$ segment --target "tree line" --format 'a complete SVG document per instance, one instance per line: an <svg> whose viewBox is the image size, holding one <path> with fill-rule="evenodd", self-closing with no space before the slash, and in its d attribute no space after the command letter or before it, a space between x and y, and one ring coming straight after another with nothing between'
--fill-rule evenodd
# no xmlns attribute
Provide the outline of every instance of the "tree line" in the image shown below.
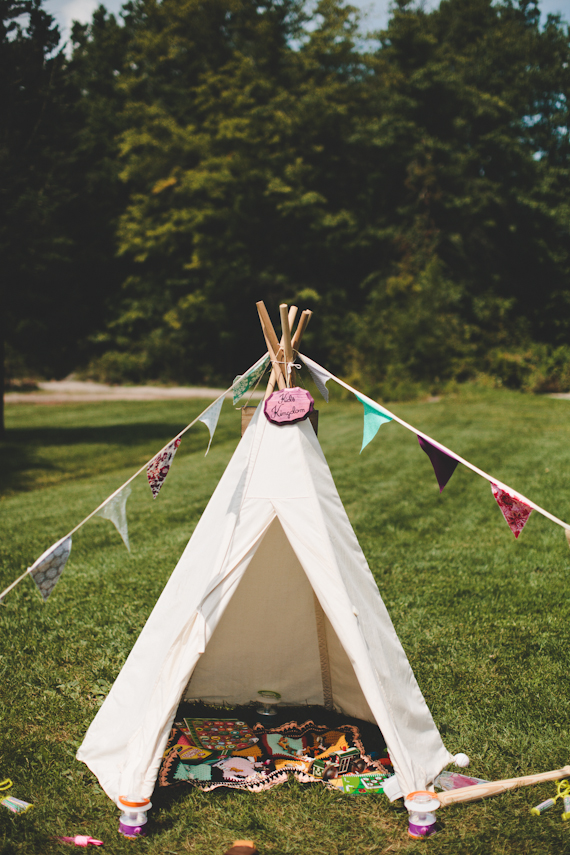
<svg viewBox="0 0 570 855"><path fill-rule="evenodd" d="M404 396L482 375L509 386L543 391L570 388L570 154L569 127L570 39L567 25L556 15L542 23L536 0L444 0L431 12L407 0L395 1L386 29L363 37L356 9L339 0L132 0L117 18L100 5L89 24L74 24L67 50L41 0L0 0L0 173L1 316L7 371L12 379L32 374L61 377L73 370L110 382L224 383L260 356L262 346L254 302L263 298L271 311L283 300L316 311L306 338L307 352L370 391L385 397Z"/></svg>

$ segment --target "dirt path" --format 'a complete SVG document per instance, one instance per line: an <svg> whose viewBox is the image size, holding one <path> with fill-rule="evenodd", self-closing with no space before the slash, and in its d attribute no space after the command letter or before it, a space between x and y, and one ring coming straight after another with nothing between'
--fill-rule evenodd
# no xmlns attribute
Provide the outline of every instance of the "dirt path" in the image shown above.
<svg viewBox="0 0 570 855"><path fill-rule="evenodd" d="M215 399L225 390L212 388L192 387L130 386L114 386L87 381L63 380L38 383L39 390L27 392L7 392L4 397L5 404L52 404L107 401L140 401L194 399L198 398ZM251 396L258 399L263 395L258 392ZM231 398L231 392L225 396Z"/></svg>

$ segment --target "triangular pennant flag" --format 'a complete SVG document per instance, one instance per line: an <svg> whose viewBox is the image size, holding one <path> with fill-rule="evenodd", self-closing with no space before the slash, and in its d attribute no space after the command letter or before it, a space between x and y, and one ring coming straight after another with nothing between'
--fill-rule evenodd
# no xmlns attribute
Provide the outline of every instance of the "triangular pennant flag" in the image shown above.
<svg viewBox="0 0 570 855"><path fill-rule="evenodd" d="M130 547L126 511L126 502L132 491L130 486L128 485L105 504L102 508L97 511L97 515L112 522L115 526L123 541L127 549L130 551Z"/></svg>
<svg viewBox="0 0 570 855"><path fill-rule="evenodd" d="M218 421L224 400L223 397L211 405L198 419L208 427L210 434L210 438L205 456L208 454Z"/></svg>
<svg viewBox="0 0 570 855"><path fill-rule="evenodd" d="M375 436L382 424L392 421L392 417L388 416L379 406L364 399L357 393L355 393L359 401L363 404L364 410L364 416L363 439L360 453Z"/></svg>
<svg viewBox="0 0 570 855"><path fill-rule="evenodd" d="M524 527L533 509L518 499L513 497L493 483L491 483L492 492L497 502L506 521L514 535L516 539Z"/></svg>
<svg viewBox="0 0 570 855"><path fill-rule="evenodd" d="M147 478L154 498L156 498L170 469L175 454L181 442L181 438L177 438L172 442L158 455L151 461L147 468Z"/></svg>
<svg viewBox="0 0 570 855"><path fill-rule="evenodd" d="M329 392L325 384L333 377L329 372L317 365L309 359L299 354L299 356L303 361L308 369L317 388L326 402L329 403Z"/></svg>
<svg viewBox="0 0 570 855"><path fill-rule="evenodd" d="M29 569L29 572L38 588L42 596L45 603L52 592L64 569L71 551L72 541L72 537L68 537L59 541L43 553Z"/></svg>
<svg viewBox="0 0 570 855"><path fill-rule="evenodd" d="M418 436L418 441L421 448L428 456L432 464L435 475L438 482L441 493L453 474L457 466L459 461L442 451L422 437Z"/></svg>
<svg viewBox="0 0 570 855"><path fill-rule="evenodd" d="M257 383L267 368L270 362L269 354L265 354L262 358L243 375L237 375L232 385L233 391L233 404L235 405L248 390Z"/></svg>

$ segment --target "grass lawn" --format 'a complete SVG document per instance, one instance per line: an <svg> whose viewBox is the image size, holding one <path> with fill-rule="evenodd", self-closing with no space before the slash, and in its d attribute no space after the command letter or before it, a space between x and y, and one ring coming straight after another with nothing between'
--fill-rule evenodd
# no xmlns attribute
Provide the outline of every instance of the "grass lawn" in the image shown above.
<svg viewBox="0 0 570 855"><path fill-rule="evenodd" d="M34 803L32 811L17 817L0 807L0 854L70 852L53 837L86 833L105 841L105 852L188 853L220 855L236 837L254 838L262 854L414 853L425 846L433 853L570 853L570 823L562 822L558 806L537 819L529 808L556 792L553 783L520 789L482 802L440 809L441 832L427 843L408 840L406 811L382 797L349 797L293 782L260 795L219 791L209 794L182 788L155 794L150 836L133 844L117 835L118 812L87 769L74 759L75 752L178 559L239 439L239 415L226 403L210 454L204 459L208 432L200 423L185 437L161 494L154 502L143 475L136 480L128 503L130 556L110 522L97 518L75 534L70 561L46 606L28 578L0 605L0 777L13 779L12 795ZM329 406L320 401L319 437L342 498L430 708L449 751L469 754L472 774L491 780L558 768L570 762L569 730L570 688L570 552L562 529L534 512L517 542L510 532L486 482L460 465L441 497L430 464L413 435L395 423L385 425L361 456L362 406L334 391ZM67 532L204 407L203 401L14 405L7 407L8 440L0 445L1 498L0 590L20 574L44 549ZM570 521L570 402L499 392L468 390L434 404L393 405L396 413L560 517ZM260 613L252 622L264 626L270 615Z"/></svg>

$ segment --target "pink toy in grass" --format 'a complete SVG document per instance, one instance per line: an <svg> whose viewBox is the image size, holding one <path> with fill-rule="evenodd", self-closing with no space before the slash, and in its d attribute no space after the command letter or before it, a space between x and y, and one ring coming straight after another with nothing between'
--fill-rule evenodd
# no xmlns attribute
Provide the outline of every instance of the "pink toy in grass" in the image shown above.
<svg viewBox="0 0 570 855"><path fill-rule="evenodd" d="M83 835L77 835L74 837L59 837L57 841L73 844L77 846L86 847L89 845L100 846L104 845L102 841L93 838L89 836Z"/></svg>

